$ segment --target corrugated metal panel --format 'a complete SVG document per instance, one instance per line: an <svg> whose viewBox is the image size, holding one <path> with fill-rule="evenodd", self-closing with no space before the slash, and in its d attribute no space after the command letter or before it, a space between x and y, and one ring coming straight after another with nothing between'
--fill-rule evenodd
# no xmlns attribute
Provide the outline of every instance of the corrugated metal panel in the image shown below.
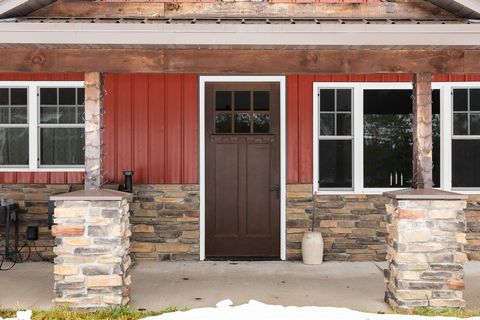
<svg viewBox="0 0 480 320"><path fill-rule="evenodd" d="M105 180L110 183L123 183L123 170L134 170L134 183L178 183L198 183L198 172L197 168L198 158L198 79L196 75L180 74L107 74L105 80L107 94L105 100L105 130L104 134L105 154Z"/></svg>
<svg viewBox="0 0 480 320"><path fill-rule="evenodd" d="M75 172L71 173L63 172L39 172L35 173L23 172L0 172L0 183L22 183L31 184L35 183L44 184L68 184L83 183L84 175L83 173ZM0 81L58 81L66 80L75 81L83 80L83 74L38 74L16 73L2 73L0 76Z"/></svg>
<svg viewBox="0 0 480 320"><path fill-rule="evenodd" d="M313 94L313 82L411 82L413 78L409 75L386 74L370 75L351 75L324 74L320 75L291 75L287 77L287 139L288 183L312 183L313 175L312 132L313 114L312 116ZM480 81L480 74L472 75L434 75L434 81L439 82L451 82Z"/></svg>

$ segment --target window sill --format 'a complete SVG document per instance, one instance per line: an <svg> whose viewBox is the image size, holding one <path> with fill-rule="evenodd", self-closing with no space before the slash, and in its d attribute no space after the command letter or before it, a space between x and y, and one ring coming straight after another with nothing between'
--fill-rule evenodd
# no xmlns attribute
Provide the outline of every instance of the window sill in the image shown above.
<svg viewBox="0 0 480 320"><path fill-rule="evenodd" d="M44 172L85 172L85 167L44 167L35 169L31 169L24 167L0 167L0 172L21 172L25 173Z"/></svg>
<svg viewBox="0 0 480 320"><path fill-rule="evenodd" d="M368 188L360 191L348 190L318 190L313 193L320 196L323 195L381 195L386 192L399 191L407 188ZM473 195L480 194L480 188L474 189L461 189L453 188L450 190L440 188L436 188L436 189L454 192L462 194Z"/></svg>

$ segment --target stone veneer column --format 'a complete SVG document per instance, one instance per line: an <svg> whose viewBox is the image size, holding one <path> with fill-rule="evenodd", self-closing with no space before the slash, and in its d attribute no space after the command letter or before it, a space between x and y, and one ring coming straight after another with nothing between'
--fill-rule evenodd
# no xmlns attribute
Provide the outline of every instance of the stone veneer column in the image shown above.
<svg viewBox="0 0 480 320"><path fill-rule="evenodd" d="M130 244L129 206L127 200L132 195L120 192L108 190L82 190L51 197L56 203L54 222L52 233L56 238L54 252L56 254L54 270L54 283L55 298L53 302L57 305L67 305L75 309L82 309L93 310L105 307L120 305L128 303L131 280L129 273L131 262L129 254Z"/></svg>
<svg viewBox="0 0 480 320"><path fill-rule="evenodd" d="M466 232L465 215L463 210L466 206L466 196L438 190L420 190L416 189L384 194L390 199L386 206L387 212L387 228L389 233L387 255L389 266L385 272L387 288L385 299L395 311L406 312L417 307L432 307L436 308L447 307L461 308L465 306L465 302L463 298L464 282L463 264L468 260L464 250L464 245L466 241Z"/></svg>

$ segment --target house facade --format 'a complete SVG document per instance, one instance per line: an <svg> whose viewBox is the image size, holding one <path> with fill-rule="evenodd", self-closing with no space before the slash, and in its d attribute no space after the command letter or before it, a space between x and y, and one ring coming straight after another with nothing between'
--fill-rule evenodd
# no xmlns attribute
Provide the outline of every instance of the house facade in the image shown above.
<svg viewBox="0 0 480 320"><path fill-rule="evenodd" d="M124 171L133 171L133 197L130 202L131 237L126 249L134 260L276 259L300 260L302 235L313 228L323 233L326 261L383 261L387 258L389 235L386 192L409 188L413 182L412 159L422 159L412 150L417 126L414 103L422 100L418 88L427 84L427 105L431 105L430 149L432 188L468 194L464 217L455 220L455 229L466 221L466 236L457 228L456 259L480 260L479 190L480 186L480 48L480 10L477 5L461 1L265 2L173 2L61 1L46 2L4 0L0 5L0 118L0 195L18 202L21 208L21 232L29 226L39 226L39 239L34 243L43 256L53 256L86 245L84 240L66 246L63 233L54 229L55 240L47 226L47 202L53 195L60 209L55 218L71 227L79 223L69 215L61 216L63 202L75 201L54 196L81 189L86 185L102 185L104 189L117 190L124 184ZM95 238L102 230L93 232L77 229L69 233ZM89 227L107 222L96 220ZM89 103L96 107L87 112Z"/></svg>

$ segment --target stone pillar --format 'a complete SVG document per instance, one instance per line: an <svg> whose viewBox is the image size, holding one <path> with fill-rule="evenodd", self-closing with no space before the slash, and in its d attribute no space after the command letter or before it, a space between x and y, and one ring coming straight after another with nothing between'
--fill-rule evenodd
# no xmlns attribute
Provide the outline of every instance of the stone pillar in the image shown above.
<svg viewBox="0 0 480 320"><path fill-rule="evenodd" d="M385 299L396 312L407 312L417 307L427 307L440 308L445 307L462 308L466 305L463 298L464 284L463 264L468 260L463 248L466 241L466 230L465 215L463 210L466 206L466 196L454 193L437 190L415 190L411 189L384 194L390 199L386 206L387 212L387 229L389 235L387 241L387 259L389 266L385 273L387 288Z"/></svg>
<svg viewBox="0 0 480 320"><path fill-rule="evenodd" d="M129 273L131 261L129 254L130 244L129 206L127 200L130 194L108 190L82 190L51 197L56 204L52 233L56 238L54 252L56 254L54 270L54 288L55 294L54 305L67 305L72 308L79 309L94 310L128 303L131 280Z"/></svg>

